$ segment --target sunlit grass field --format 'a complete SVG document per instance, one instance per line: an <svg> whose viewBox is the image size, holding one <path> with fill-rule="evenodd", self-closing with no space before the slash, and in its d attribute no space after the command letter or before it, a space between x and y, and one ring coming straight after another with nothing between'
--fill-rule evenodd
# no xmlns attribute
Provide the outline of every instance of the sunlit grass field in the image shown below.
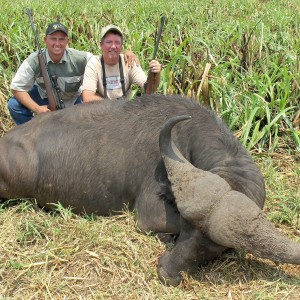
<svg viewBox="0 0 300 300"><path fill-rule="evenodd" d="M161 16L166 16L166 21L156 58L163 64L162 77L158 93L188 95L209 106L225 119L232 130L252 154L265 175L267 187L267 199L265 211L269 219L293 239L300 242L300 196L299 187L300 169L299 165L300 137L299 129L300 117L300 1L247 0L159 1L120 1L72 0L46 2L39 0L12 1L0 0L1 10L0 35L0 137L14 126L7 110L6 102L11 94L9 88L11 79L20 64L36 48L34 36L24 8L31 7L41 45L47 24L57 20L64 23L70 30L70 47L98 54L101 28L111 23L120 26L125 33L125 49L131 49L137 56L146 71L154 49L154 43ZM201 267L198 273L191 277L186 277L181 287L169 288L160 283L156 274L156 259L167 248L153 236L138 232L135 226L133 215L127 211L119 217L103 218L77 217L69 210L58 207L57 214L44 213L30 201L19 201L0 207L0 299L298 299L300 292L300 267L289 265L276 265L239 252L229 252L215 261Z"/></svg>

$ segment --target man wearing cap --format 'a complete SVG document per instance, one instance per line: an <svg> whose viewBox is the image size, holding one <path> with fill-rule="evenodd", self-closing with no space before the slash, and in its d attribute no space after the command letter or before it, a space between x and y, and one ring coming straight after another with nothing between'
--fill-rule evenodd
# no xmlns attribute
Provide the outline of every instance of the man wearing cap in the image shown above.
<svg viewBox="0 0 300 300"><path fill-rule="evenodd" d="M46 48L42 49L49 75L56 77L62 100L66 107L76 104L82 103L81 89L84 71L88 60L93 56L90 52L79 51L68 47L68 30L62 23L56 22L49 25L46 30L46 34L44 40ZM8 108L12 118L17 125L25 123L33 118L34 115L50 111L48 107L49 103L47 97L44 81L38 59L38 50L28 56L18 69L11 83L11 88L13 96L8 100Z"/></svg>
<svg viewBox="0 0 300 300"><path fill-rule="evenodd" d="M87 102L95 100L100 100L105 98L114 99L129 97L130 95L132 84L136 84L143 88L147 80L147 76L141 67L141 66L134 63L132 67L130 67L124 63L124 55L121 54L123 45L123 34L120 28L114 25L108 25L101 30L101 44L102 56L95 56L91 58L87 64L84 75L82 91L83 102ZM150 61L150 71L157 74L154 89L152 90L156 91L160 80L161 64L155 60Z"/></svg>

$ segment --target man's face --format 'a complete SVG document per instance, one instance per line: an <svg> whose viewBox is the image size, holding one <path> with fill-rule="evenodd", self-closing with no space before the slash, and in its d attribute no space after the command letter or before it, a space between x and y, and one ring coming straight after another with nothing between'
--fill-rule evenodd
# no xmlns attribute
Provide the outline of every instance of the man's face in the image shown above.
<svg viewBox="0 0 300 300"><path fill-rule="evenodd" d="M122 51L122 37L119 35L115 33L107 33L101 43L101 47L104 58L111 60L116 60L116 63L119 56Z"/></svg>
<svg viewBox="0 0 300 300"><path fill-rule="evenodd" d="M60 31L57 31L53 33L53 34L45 36L44 41L48 49L50 56L52 55L55 56L63 56L63 55L68 43L68 37L64 32Z"/></svg>

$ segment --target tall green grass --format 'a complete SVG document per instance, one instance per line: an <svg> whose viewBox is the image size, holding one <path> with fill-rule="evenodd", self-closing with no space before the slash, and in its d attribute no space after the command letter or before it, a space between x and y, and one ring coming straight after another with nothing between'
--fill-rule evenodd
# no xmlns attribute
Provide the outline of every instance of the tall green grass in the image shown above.
<svg viewBox="0 0 300 300"><path fill-rule="evenodd" d="M299 126L296 117L299 110L300 71L299 20L300 0L277 1L259 0L250 1L222 0L187 1L173 2L163 0L157 1L122 0L117 2L89 0L84 2L78 0L55 1L49 2L28 0L15 2L0 0L2 16L0 27L0 89L5 98L10 97L9 84L16 69L29 53L36 49L35 42L28 18L23 9L28 6L33 10L35 23L39 33L41 42L48 22L59 20L70 28L70 46L82 50L86 50L98 54L101 28L109 23L115 23L125 31L125 48L134 51L139 57L143 66L146 70L153 52L155 35L161 15L165 15L167 20L157 57L162 62L164 67L159 92L163 94L178 93L194 97L201 102L207 103L226 119L232 130L236 131L244 145L249 149L276 149L279 145L279 140L283 137L289 150L300 150ZM211 64L207 80L203 82L203 73L207 63Z"/></svg>

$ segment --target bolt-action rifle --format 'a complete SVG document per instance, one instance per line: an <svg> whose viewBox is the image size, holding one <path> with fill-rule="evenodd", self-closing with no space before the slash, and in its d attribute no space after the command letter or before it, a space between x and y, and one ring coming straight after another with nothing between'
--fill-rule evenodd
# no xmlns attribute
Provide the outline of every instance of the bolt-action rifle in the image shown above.
<svg viewBox="0 0 300 300"><path fill-rule="evenodd" d="M56 75L50 76L48 71L45 57L43 53L42 52L37 33L33 22L31 9L27 8L27 12L35 38L37 47L38 47L38 58L43 77L49 103L49 108L51 111L55 111L57 109L61 109L65 108L65 106L62 100L60 92L60 89L57 83L57 77Z"/></svg>
<svg viewBox="0 0 300 300"><path fill-rule="evenodd" d="M157 86L157 81L156 83L157 78L157 74L152 72L149 69L147 80L144 86L145 94L151 94L155 93ZM155 60L158 48L159 43L161 38L162 31L164 24L165 20L165 16L162 16L161 18L161 22L157 37L156 39L154 51L153 55L152 60Z"/></svg>

